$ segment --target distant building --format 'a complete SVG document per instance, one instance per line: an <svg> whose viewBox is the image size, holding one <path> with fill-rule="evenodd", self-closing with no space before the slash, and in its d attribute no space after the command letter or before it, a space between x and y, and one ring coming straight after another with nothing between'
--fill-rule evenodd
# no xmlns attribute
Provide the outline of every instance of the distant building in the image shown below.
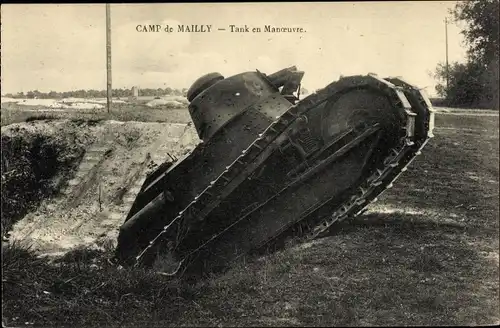
<svg viewBox="0 0 500 328"><path fill-rule="evenodd" d="M137 100L139 95L139 88L137 86L133 86L132 89L132 93L133 94L129 95L129 100Z"/></svg>
<svg viewBox="0 0 500 328"><path fill-rule="evenodd" d="M136 98L139 96L139 88L137 86L133 86L132 89L132 95L135 99Z"/></svg>

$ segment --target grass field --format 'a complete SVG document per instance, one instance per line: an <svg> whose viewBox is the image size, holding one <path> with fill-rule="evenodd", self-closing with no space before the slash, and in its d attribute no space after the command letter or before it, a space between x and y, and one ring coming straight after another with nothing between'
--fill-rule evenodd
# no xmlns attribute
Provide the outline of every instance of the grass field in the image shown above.
<svg viewBox="0 0 500 328"><path fill-rule="evenodd" d="M12 103L1 103L1 126L17 123L42 119L106 120L152 122L187 123L191 121L187 108L183 109L173 108L167 105L161 105L153 107L146 106L146 103L154 99L154 97L140 97L135 100L127 100L123 103L113 102L109 113L104 109L53 109L42 106L27 106L22 104ZM498 110L494 111L481 109L464 109L444 107L435 107L439 111L463 114L476 112L498 114Z"/></svg>
<svg viewBox="0 0 500 328"><path fill-rule="evenodd" d="M397 182L362 216L335 226L329 236L308 244L291 246L279 252L260 257L248 258L221 276L191 286L150 272L117 270L102 259L108 254L84 252L71 254L61 263L52 264L16 247L7 248L3 253L3 320L11 326L29 324L55 326L178 326L331 326L476 325L499 324L499 127L498 116L438 114L436 118L435 137Z"/></svg>

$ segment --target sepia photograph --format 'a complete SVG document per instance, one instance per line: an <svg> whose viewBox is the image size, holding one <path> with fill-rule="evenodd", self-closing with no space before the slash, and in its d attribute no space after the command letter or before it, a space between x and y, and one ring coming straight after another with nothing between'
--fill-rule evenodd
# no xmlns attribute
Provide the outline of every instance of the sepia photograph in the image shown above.
<svg viewBox="0 0 500 328"><path fill-rule="evenodd" d="M500 325L499 274L499 0L413 1L119 3L63 4L1 4L1 220L2 242L2 327L178 327L491 326Z"/></svg>

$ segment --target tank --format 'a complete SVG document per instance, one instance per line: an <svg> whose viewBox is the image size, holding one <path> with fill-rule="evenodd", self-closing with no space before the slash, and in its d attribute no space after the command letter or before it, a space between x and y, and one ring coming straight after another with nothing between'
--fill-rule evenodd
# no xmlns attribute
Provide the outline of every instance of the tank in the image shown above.
<svg viewBox="0 0 500 328"><path fill-rule="evenodd" d="M301 83L304 73L293 66L268 75L257 70L226 77L218 73L209 73L196 80L188 91L189 111L201 143L183 158L170 165L162 165L147 177L120 230L115 256L122 265L152 265L158 256L169 256L175 264L168 274L175 275L190 268L195 271L210 272L225 268L240 257L291 237L305 241L319 237L330 229L334 223L358 215L396 180L433 136L434 114L427 96L418 88L400 78L381 78L374 74L344 77L299 100Z"/></svg>

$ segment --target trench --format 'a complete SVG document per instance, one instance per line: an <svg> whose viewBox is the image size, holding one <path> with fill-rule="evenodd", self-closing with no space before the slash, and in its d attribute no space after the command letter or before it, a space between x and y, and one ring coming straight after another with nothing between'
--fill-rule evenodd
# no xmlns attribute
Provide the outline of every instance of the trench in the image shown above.
<svg viewBox="0 0 500 328"><path fill-rule="evenodd" d="M75 134L69 133L62 134L56 133L44 133L35 129L26 129L21 126L16 126L2 131L1 140L1 210L2 237L6 239L6 234L10 231L13 225L28 213L37 209L41 202L45 199L54 197L69 178L82 158L85 152L85 145L80 142Z"/></svg>

